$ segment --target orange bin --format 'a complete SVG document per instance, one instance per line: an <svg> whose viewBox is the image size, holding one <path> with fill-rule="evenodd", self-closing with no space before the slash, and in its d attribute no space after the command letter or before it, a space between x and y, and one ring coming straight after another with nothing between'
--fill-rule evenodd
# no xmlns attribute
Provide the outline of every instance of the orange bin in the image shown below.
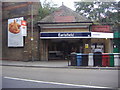
<svg viewBox="0 0 120 90"><path fill-rule="evenodd" d="M108 53L103 53L102 56L102 65L103 67L110 66L110 57Z"/></svg>

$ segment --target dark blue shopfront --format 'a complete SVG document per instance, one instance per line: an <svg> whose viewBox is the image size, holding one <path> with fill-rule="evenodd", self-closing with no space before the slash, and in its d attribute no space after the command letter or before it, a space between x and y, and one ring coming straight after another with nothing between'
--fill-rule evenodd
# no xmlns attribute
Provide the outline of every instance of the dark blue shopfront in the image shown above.
<svg viewBox="0 0 120 90"><path fill-rule="evenodd" d="M91 33L89 32L41 32L40 35L41 40L42 39L46 39L59 38L90 38L91 37Z"/></svg>
<svg viewBox="0 0 120 90"><path fill-rule="evenodd" d="M85 49L84 47L87 43L87 46L90 42L91 36L91 32L40 32L40 38L43 45L42 44L43 48L41 49L44 49L45 47L44 53L46 53L46 56L48 54L48 59L50 60L54 59L57 60L57 59L61 60L65 59L64 60L68 58L66 57L72 53L72 52L83 53L84 53ZM81 65L81 61L77 60L79 61L78 65ZM46 49L47 51L45 51ZM48 53L46 52L48 51Z"/></svg>

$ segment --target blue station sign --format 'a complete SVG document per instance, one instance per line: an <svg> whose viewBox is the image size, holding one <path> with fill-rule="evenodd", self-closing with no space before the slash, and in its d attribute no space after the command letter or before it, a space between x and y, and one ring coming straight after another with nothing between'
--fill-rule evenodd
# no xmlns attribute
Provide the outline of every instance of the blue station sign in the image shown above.
<svg viewBox="0 0 120 90"><path fill-rule="evenodd" d="M91 33L89 32L41 32L40 34L40 38L43 39L51 39L54 38L52 39L57 38L90 38L91 37Z"/></svg>

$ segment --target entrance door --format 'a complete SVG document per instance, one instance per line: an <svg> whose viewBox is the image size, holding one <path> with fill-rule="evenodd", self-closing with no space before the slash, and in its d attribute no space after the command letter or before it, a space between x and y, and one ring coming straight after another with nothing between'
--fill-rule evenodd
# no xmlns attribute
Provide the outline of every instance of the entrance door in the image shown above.
<svg viewBox="0 0 120 90"><path fill-rule="evenodd" d="M81 40L77 39L57 39L55 40L50 40L48 45L48 49L49 55L48 53L49 57L49 60L66 60L71 53L73 52L80 53L78 52L83 52L82 48L83 50L82 46L83 48L83 42L82 44Z"/></svg>

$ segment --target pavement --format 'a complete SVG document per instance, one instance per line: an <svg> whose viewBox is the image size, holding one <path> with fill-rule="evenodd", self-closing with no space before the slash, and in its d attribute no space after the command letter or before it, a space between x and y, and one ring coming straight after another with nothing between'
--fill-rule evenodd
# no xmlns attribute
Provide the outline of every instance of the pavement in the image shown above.
<svg viewBox="0 0 120 90"><path fill-rule="evenodd" d="M65 61L66 60L61 60L57 61L59 60L45 61L17 61L5 60L1 60L0 63L1 66L9 66L24 67L31 67L46 68L63 68L78 69L100 69L115 70L120 70L120 67L100 67L86 66L70 66L70 61L69 64L67 60Z"/></svg>

